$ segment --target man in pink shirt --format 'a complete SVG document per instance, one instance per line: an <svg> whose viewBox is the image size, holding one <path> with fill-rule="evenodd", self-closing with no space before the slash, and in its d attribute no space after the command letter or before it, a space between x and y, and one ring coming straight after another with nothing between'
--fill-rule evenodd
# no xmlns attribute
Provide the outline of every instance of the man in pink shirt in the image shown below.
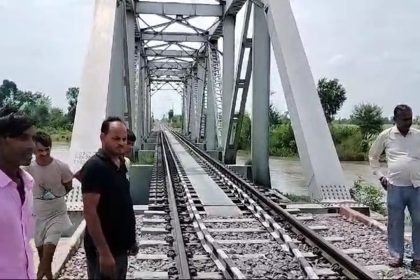
<svg viewBox="0 0 420 280"><path fill-rule="evenodd" d="M33 279L35 276L32 252L29 242L33 235L32 194L33 180L31 176L19 167L22 165L28 165L31 160L34 147L33 137L36 132L32 121L24 115L15 112L8 108L3 108L0 112L0 227L0 279Z"/></svg>

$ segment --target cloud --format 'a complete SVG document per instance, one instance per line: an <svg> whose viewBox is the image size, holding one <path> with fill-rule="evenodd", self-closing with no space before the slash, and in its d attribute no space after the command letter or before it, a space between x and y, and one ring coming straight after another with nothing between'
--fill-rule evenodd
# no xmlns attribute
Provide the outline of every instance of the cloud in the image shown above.
<svg viewBox="0 0 420 280"><path fill-rule="evenodd" d="M329 59L327 63L331 66L335 66L345 64L348 60L346 56L342 54L336 54Z"/></svg>

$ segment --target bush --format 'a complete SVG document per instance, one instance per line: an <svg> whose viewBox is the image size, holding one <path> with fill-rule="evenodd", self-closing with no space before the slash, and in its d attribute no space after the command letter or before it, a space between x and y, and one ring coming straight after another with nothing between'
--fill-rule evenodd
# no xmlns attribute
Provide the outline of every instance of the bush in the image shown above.
<svg viewBox="0 0 420 280"><path fill-rule="evenodd" d="M353 199L362 204L366 205L370 207L370 209L383 215L386 215L386 210L384 200L384 194L382 190L378 187L374 185L367 183L363 179L359 177L354 183L354 187L351 192Z"/></svg>
<svg viewBox="0 0 420 280"><path fill-rule="evenodd" d="M298 155L298 152L294 135L292 127L290 123L284 124L274 126L270 129L269 142L269 151L270 155L285 157L294 157Z"/></svg>
<svg viewBox="0 0 420 280"><path fill-rule="evenodd" d="M341 161L363 161L367 159L367 154L365 149L364 140L359 127L351 125L334 125L330 127L333 140L335 144L338 156Z"/></svg>
<svg viewBox="0 0 420 280"><path fill-rule="evenodd" d="M287 193L282 194L293 202L297 202L304 203L311 202L310 196L300 195L293 194Z"/></svg>
<svg viewBox="0 0 420 280"><path fill-rule="evenodd" d="M39 130L44 132L50 135L53 142L70 142L71 140L72 132L71 130L63 129L59 129L51 127L41 127L43 128L39 128Z"/></svg>

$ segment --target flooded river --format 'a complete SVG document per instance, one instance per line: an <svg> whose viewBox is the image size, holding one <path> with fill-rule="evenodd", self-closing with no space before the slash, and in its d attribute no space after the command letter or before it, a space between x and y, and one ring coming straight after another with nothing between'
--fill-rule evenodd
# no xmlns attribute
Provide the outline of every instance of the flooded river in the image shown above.
<svg viewBox="0 0 420 280"><path fill-rule="evenodd" d="M292 193L298 195L308 195L308 190L305 184L302 167L299 160L274 157L270 157L269 161L272 187L277 189L285 193ZM361 177L368 182L379 185L367 162L341 162L348 186L353 185L354 180ZM69 153L69 145L65 143L54 143L52 151L53 156L68 163ZM243 164L250 158L249 154L243 152L238 154L237 163L239 164Z"/></svg>

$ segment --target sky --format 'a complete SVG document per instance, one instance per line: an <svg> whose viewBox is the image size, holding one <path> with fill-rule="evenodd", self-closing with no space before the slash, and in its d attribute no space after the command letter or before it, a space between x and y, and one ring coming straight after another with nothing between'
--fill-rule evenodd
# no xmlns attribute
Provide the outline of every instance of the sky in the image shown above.
<svg viewBox="0 0 420 280"><path fill-rule="evenodd" d="M418 12L420 8L420 1L416 0L316 0L292 0L292 6L313 75L316 80L322 77L338 78L347 91L347 100L339 114L340 117L348 117L356 104L370 102L383 106L384 116L391 116L393 107L400 103L406 103L412 106L415 115L420 115L420 34L418 30L420 23ZM40 91L50 96L54 105L65 109L67 105L65 94L68 87L79 86L84 58L86 54L93 16L94 0L0 0L0 80L6 79L13 80L22 90ZM173 106L176 112L180 112L181 98L172 92L157 92L152 99L154 115L159 117ZM272 97L272 103L281 111L287 111L273 55L272 57L271 90L276 92Z"/></svg>

